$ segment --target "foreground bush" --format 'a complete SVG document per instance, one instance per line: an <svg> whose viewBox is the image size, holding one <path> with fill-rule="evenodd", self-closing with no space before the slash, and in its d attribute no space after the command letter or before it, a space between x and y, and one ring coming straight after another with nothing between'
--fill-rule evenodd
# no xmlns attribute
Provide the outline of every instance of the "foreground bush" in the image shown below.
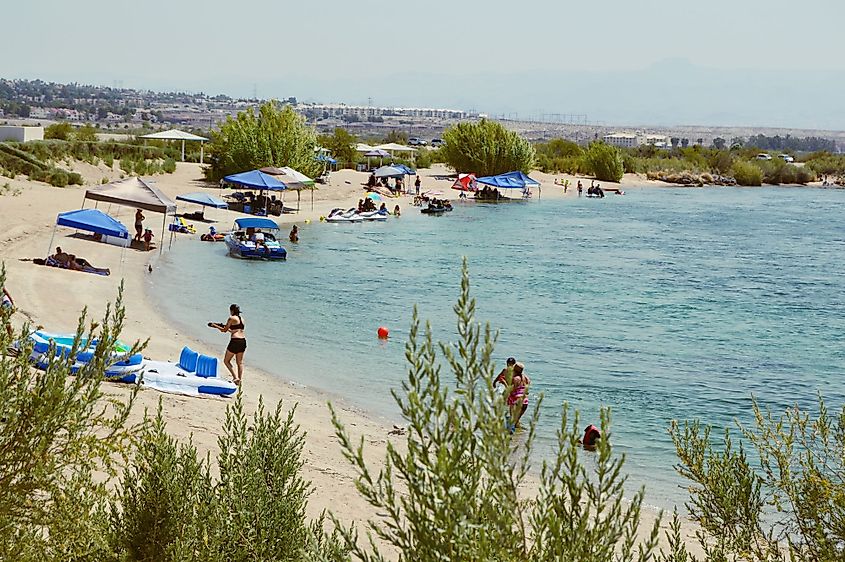
<svg viewBox="0 0 845 562"><path fill-rule="evenodd" d="M589 170L597 179L602 181L619 182L622 178L624 174L624 164L621 152L615 147L602 142L592 142L588 148L584 156L585 163Z"/></svg>
<svg viewBox="0 0 845 562"><path fill-rule="evenodd" d="M701 541L707 560L798 561L834 562L845 559L845 417L845 407L833 414L829 413L821 397L815 417L795 406L779 417L753 403L755 423L749 428L738 428L742 441L737 445L727 429L718 448L711 434L712 428L696 422L672 425L671 433L680 461L678 472L691 482L691 500L687 506L691 517L702 527ZM755 469L746 451L746 446L754 451L759 461Z"/></svg>
<svg viewBox="0 0 845 562"><path fill-rule="evenodd" d="M402 391L392 393L408 426L407 453L389 444L384 466L374 471L364 460L363 440L354 442L333 410L333 420L342 449L358 473L356 485L363 497L374 507L380 518L367 523L370 531L400 552L400 560L424 561L558 561L605 562L609 560L650 560L658 538L657 523L645 543L635 541L644 491L637 492L629 502L623 502L623 457L614 457L609 441L602 440L597 452L596 474L589 474L582 463L579 443L580 419L564 406L554 459L542 467L538 493L528 501L520 496L520 486L526 482L539 412L539 399L517 447L504 422L507 409L504 398L493 390L494 367L492 357L496 336L474 322L475 302L470 297L467 269L465 264L457 312L459 343L438 345L444 361L449 367L448 380L442 378L430 327L420 339L416 313L405 352L410 365ZM359 560L384 560L374 543L365 546L355 531L334 518L348 546ZM609 414L603 410L601 417L603 433L609 435Z"/></svg>
<svg viewBox="0 0 845 562"><path fill-rule="evenodd" d="M763 179L763 173L760 167L754 163L746 161L741 161L737 160L733 165L731 169L731 174L736 180L738 185L745 186L761 186Z"/></svg>
<svg viewBox="0 0 845 562"><path fill-rule="evenodd" d="M446 144L437 150L449 167L460 173L474 173L479 176L495 175L507 172L520 170L526 173L530 172L535 163L535 151L532 145L517 133L506 129L498 122L482 119L478 122L464 122L456 124L445 131L442 138Z"/></svg>
<svg viewBox="0 0 845 562"><path fill-rule="evenodd" d="M17 357L8 354L12 340L0 326L0 560L77 559L84 552L94 559L106 552L104 539L105 507L109 494L101 478L94 479L94 471L115 476L117 461L128 453L136 426L126 423L134 395L126 402L106 397L101 388L107 359L123 325L125 317L121 292L113 307L108 307L102 323L86 329L85 312L80 319L74 348L78 350L82 336L98 338L94 359L70 378L72 363L66 358L55 358L44 371L31 369L28 358L33 348L26 343ZM0 324L6 325L10 313L9 308L0 308ZM16 336L25 342L30 327L25 325ZM0 268L0 286L4 285L5 271Z"/></svg>
<svg viewBox="0 0 845 562"><path fill-rule="evenodd" d="M110 541L113 552L124 553L127 559L157 561L303 560L315 545L341 559L344 552L334 540L323 533L322 518L309 525L304 513L311 486L301 475L304 434L294 422L294 409L285 415L279 403L273 412L266 413L261 402L251 421L246 417L239 394L227 412L217 458L220 478L213 477L209 462L201 458L191 443L181 444L167 434L161 414L143 435L137 455L122 477L120 497L111 505Z"/></svg>

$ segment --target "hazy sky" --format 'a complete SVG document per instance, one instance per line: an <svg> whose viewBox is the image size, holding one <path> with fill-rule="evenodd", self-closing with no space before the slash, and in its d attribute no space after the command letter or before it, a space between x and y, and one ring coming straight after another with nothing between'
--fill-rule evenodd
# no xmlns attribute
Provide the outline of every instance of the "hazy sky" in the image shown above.
<svg viewBox="0 0 845 562"><path fill-rule="evenodd" d="M613 0L570 2L555 0L488 1L434 0L403 1L353 0L274 1L266 0L133 0L28 0L3 7L3 51L0 55L0 76L111 84L120 81L126 86L250 95L256 87L260 97L296 96L305 100L334 101L396 105L438 105L447 101L488 112L583 112L579 95L561 97L567 77L634 75L668 59L679 59L704 70L774 71L786 75L793 71L840 77L845 73L841 29L845 16L845 2L834 0L709 0L703 1ZM508 83L512 76L531 77L534 96L524 94L527 88ZM543 96L546 83L556 86L556 96ZM511 91L512 96L488 95L491 89Z"/></svg>

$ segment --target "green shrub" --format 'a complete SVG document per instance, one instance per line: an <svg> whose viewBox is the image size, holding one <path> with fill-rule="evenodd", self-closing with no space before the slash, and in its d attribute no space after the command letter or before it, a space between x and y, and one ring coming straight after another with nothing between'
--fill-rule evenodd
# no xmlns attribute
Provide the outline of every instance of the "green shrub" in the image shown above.
<svg viewBox="0 0 845 562"><path fill-rule="evenodd" d="M590 144L585 154L585 161L590 171L597 179L602 181L619 182L624 174L624 166L621 152L615 147L602 142L598 141Z"/></svg>
<svg viewBox="0 0 845 562"><path fill-rule="evenodd" d="M103 161L104 165L110 169L113 169L114 163L114 158L111 154L107 154L109 155L103 156Z"/></svg>
<svg viewBox="0 0 845 562"><path fill-rule="evenodd" d="M134 163L131 158L125 157L120 159L119 164L120 169L126 174L128 175L132 173L134 167Z"/></svg>
<svg viewBox="0 0 845 562"><path fill-rule="evenodd" d="M53 170L48 176L46 181L55 187L64 187L68 185L69 181L68 173L60 170Z"/></svg>
<svg viewBox="0 0 845 562"><path fill-rule="evenodd" d="M677 470L690 484L690 501L686 504L691 518L700 526L699 540L706 545L707 561L744 560L756 562L781 562L792 560L827 562L840 561L845 551L845 491L843 445L845 441L845 407L830 414L820 396L816 415L794 406L779 416L753 403L754 421L749 427L739 427L739 441L726 429L721 441L711 434L712 428L698 422L672 423L670 431L680 461ZM747 451L752 451L759 461L756 468Z"/></svg>
<svg viewBox="0 0 845 562"><path fill-rule="evenodd" d="M73 128L71 124L67 122L61 122L47 126L44 131L44 139L50 139L69 140L73 134Z"/></svg>
<svg viewBox="0 0 845 562"><path fill-rule="evenodd" d="M167 157L164 161L162 165L162 170L170 175L176 171L176 162L173 158Z"/></svg>
<svg viewBox="0 0 845 562"><path fill-rule="evenodd" d="M312 487L301 477L304 434L294 420L295 408L284 414L280 402L273 412L265 412L262 401L250 421L245 414L239 393L227 410L223 433L218 439L219 451L217 458L219 477L212 476L209 463L202 460L192 443L180 444L167 434L160 412L155 421L141 437L141 444L132 464L124 471L119 498L111 506L111 544L114 552L123 553L128 560L194 560L198 561L265 560L299 561L307 558L311 547L317 544L340 560L344 550L331 538L324 535L322 517L309 524L304 510Z"/></svg>
<svg viewBox="0 0 845 562"><path fill-rule="evenodd" d="M74 172L68 172L68 184L73 185L82 185L84 181L80 173Z"/></svg>
<svg viewBox="0 0 845 562"><path fill-rule="evenodd" d="M446 163L457 172L475 173L480 176L492 175L519 170L529 173L535 164L535 151L532 145L517 133L506 129L498 122L482 119L478 122L463 122L452 126L444 132L443 139L446 144L440 148Z"/></svg>
<svg viewBox="0 0 845 562"><path fill-rule="evenodd" d="M417 168L429 168L432 164L431 160L430 151L424 148L418 150L415 160L415 164Z"/></svg>
<svg viewBox="0 0 845 562"><path fill-rule="evenodd" d="M97 142L96 128L90 124L86 124L79 128L74 132L73 136L74 140L80 141L91 142Z"/></svg>
<svg viewBox="0 0 845 562"><path fill-rule="evenodd" d="M731 174L736 180L738 185L745 186L761 186L763 178L763 173L760 167L753 162L747 161L737 160L733 165L731 169Z"/></svg>
<svg viewBox="0 0 845 562"><path fill-rule="evenodd" d="M816 176L810 168L809 170L806 166L796 167L796 183L803 185L816 180Z"/></svg>
<svg viewBox="0 0 845 562"><path fill-rule="evenodd" d="M121 287L115 304L107 308L102 322L86 330L87 320L85 311L79 321L72 356L80 349L80 338L98 342L92 360L70 377L74 361L67 357L52 359L44 371L32 369L29 361L32 345L27 335L33 327L25 324L14 337L0 330L0 451L0 560L96 560L109 558L110 554L103 540L106 534L102 507L109 494L102 477L115 476L119 459L126 457L138 426L127 421L134 398L134 391L127 401L111 397L101 389L106 366L125 319ZM24 343L17 359L7 354L14 338ZM8 323L11 309L0 306L0 327ZM0 286L4 285L5 269L0 265ZM140 352L143 346L137 344L130 353Z"/></svg>

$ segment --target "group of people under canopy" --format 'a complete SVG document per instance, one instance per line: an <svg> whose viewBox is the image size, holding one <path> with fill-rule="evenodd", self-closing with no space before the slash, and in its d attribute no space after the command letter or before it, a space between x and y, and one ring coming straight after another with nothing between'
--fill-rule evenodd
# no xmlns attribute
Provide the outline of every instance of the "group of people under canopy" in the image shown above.
<svg viewBox="0 0 845 562"><path fill-rule="evenodd" d="M397 194L401 194L404 189L404 182L402 177L398 176L394 178L395 182L391 185L389 181L392 178L385 176L378 179L373 171L369 177L366 184L367 188L370 189L380 186L386 188L392 193Z"/></svg>
<svg viewBox="0 0 845 562"><path fill-rule="evenodd" d="M267 196L260 192L257 195L251 191L235 192L227 196L229 209L239 212L250 213L257 216L270 215L280 216L283 211L283 202L274 195Z"/></svg>

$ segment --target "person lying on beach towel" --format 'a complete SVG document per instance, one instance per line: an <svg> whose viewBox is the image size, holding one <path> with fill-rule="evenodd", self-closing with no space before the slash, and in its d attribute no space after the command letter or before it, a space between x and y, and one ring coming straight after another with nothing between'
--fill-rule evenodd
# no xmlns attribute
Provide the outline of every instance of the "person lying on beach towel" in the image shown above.
<svg viewBox="0 0 845 562"><path fill-rule="evenodd" d="M60 247L57 247L56 254L50 256L45 260L37 259L33 259L33 262L39 265L43 265L76 271L106 276L110 275L110 269L106 268L99 268L94 266L85 259L71 254L64 253Z"/></svg>

